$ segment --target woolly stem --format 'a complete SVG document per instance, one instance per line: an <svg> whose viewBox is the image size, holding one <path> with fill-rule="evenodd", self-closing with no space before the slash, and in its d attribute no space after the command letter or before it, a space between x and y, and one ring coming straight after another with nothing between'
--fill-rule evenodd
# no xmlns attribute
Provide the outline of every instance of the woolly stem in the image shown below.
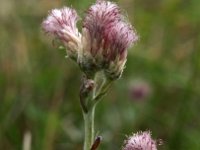
<svg viewBox="0 0 200 150"><path fill-rule="evenodd" d="M83 112L84 121L85 131L84 146L84 150L90 150L94 141L94 121L95 109L96 105L93 105L90 110L89 109L87 113L85 112Z"/></svg>

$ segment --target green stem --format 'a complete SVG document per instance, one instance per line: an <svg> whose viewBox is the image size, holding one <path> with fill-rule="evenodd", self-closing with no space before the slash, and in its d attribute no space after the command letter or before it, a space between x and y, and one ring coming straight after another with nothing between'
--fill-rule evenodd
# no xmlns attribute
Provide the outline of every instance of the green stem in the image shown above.
<svg viewBox="0 0 200 150"><path fill-rule="evenodd" d="M90 110L89 109L87 113L83 112L84 119L85 131L84 146L84 150L90 150L92 145L94 141L94 121L95 109L95 105L93 105Z"/></svg>

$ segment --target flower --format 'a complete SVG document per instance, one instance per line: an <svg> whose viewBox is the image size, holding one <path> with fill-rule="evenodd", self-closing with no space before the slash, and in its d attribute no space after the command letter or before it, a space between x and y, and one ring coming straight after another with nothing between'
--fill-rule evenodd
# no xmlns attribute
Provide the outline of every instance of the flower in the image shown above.
<svg viewBox="0 0 200 150"><path fill-rule="evenodd" d="M129 22L125 20L119 8L115 3L103 0L97 0L96 3L89 8L83 21L82 36L79 32L76 26L78 20L78 16L75 10L71 8L65 7L61 9L55 9L50 12L47 18L43 21L42 26L44 30L55 38L59 39L64 45L67 49L67 52L70 57L77 62L82 70L88 78L94 77L95 73L102 70L107 78L112 80L116 79L120 77L123 71L126 62L127 56L127 49L137 41L138 39L136 32Z"/></svg>
<svg viewBox="0 0 200 150"><path fill-rule="evenodd" d="M151 135L149 131L144 131L146 132L139 132L135 134L134 134L128 138L125 142L125 147L124 145L123 150L157 150L156 140L155 142L151 137Z"/></svg>
<svg viewBox="0 0 200 150"><path fill-rule="evenodd" d="M123 71L126 60L127 54L127 49L134 43L138 40L138 36L137 36L135 31L130 24L126 21L122 15L118 6L114 3L107 1L97 1L96 4L92 5L87 12L86 16L84 20L83 25L82 38L83 48L82 52L80 56L80 61L83 68L84 66L87 70L87 66L90 71L92 67L97 69L103 69L107 77L111 79L115 79L121 76L122 71Z"/></svg>
<svg viewBox="0 0 200 150"><path fill-rule="evenodd" d="M132 100L138 101L142 101L147 99L151 96L153 89L152 91L152 87L151 85L148 81L141 79L136 79L132 81L129 86L129 95Z"/></svg>
<svg viewBox="0 0 200 150"><path fill-rule="evenodd" d="M55 9L50 12L47 18L43 21L42 26L43 30L56 38L58 38L68 49L68 55L72 58L76 58L78 54L77 55L77 51L80 47L81 43L81 35L78 30L76 26L76 24L78 20L78 16L75 10L71 8L65 7L64 7L60 9Z"/></svg>

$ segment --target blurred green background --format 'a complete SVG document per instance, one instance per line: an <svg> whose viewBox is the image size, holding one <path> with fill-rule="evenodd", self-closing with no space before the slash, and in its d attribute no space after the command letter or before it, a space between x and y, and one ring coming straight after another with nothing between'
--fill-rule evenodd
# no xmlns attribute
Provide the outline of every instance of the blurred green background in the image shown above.
<svg viewBox="0 0 200 150"><path fill-rule="evenodd" d="M103 141L99 149L111 150L120 149L126 136L134 132L142 130L151 130L154 138L163 140L163 145L159 147L159 150L200 150L200 30L200 0L118 0L117 2L123 10L125 10L130 20L137 30L140 36L140 40L134 48L130 49L126 68L121 79L115 82L109 92L97 107L96 118L96 128L99 134L103 136ZM65 58L65 51L56 49L52 44L52 42L41 30L41 23L47 15L49 10L62 7L63 5L72 6L77 9L80 16L84 16L85 10L96 0L19 0L0 0L0 150L22 150L27 139L31 138L31 144L32 150L81 150L83 142L83 120L78 97L80 82L82 74L75 63Z"/></svg>

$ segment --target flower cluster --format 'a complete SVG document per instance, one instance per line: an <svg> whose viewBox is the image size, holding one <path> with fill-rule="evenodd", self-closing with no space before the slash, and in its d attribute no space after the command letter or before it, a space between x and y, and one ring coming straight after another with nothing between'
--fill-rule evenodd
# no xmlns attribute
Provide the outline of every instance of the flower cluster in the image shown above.
<svg viewBox="0 0 200 150"><path fill-rule="evenodd" d="M124 145L123 150L157 150L156 141L154 141L151 137L151 135L149 131L145 131L147 132L139 132L135 134L134 134L128 138L125 142L125 147Z"/></svg>
<svg viewBox="0 0 200 150"><path fill-rule="evenodd" d="M82 36L78 31L76 24L78 16L75 10L70 8L65 7L59 10L58 9L52 10L47 18L42 25L44 30L57 38L64 43L64 44L68 49L67 51L69 56L75 60L80 66L87 76L92 76L98 71L103 70L107 78L112 80L116 79L120 77L124 68L126 61L127 53L127 49L139 39L136 32L130 24L126 21L119 8L115 3L103 0L99 0L93 5L89 8L83 21Z"/></svg>

